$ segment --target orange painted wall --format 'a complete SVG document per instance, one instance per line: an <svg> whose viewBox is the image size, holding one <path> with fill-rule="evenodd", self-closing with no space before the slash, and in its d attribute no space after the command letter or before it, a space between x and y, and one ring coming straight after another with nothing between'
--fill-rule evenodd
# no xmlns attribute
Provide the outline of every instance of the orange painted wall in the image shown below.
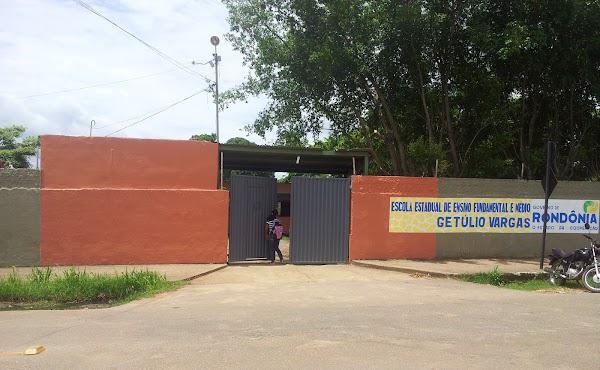
<svg viewBox="0 0 600 370"><path fill-rule="evenodd" d="M228 226L228 191L216 190L217 160L217 144L202 142L131 139L66 137L61 136L43 136L41 141L42 159L41 220L41 263L45 265L190 263L223 263L227 261Z"/></svg>
<svg viewBox="0 0 600 370"><path fill-rule="evenodd" d="M350 260L371 259L397 259L402 258L425 259L434 259L436 254L436 234L402 233L389 233L389 198L395 196L428 196L435 197L438 193L438 182L436 178L390 177L366 176L352 176L351 212Z"/></svg>
<svg viewBox="0 0 600 370"><path fill-rule="evenodd" d="M227 259L226 253L228 218L228 193L224 191L190 190L121 190L117 189L101 190L46 190L42 191L41 261L43 265L100 264L149 264L172 263L224 263Z"/></svg>
<svg viewBox="0 0 600 370"><path fill-rule="evenodd" d="M175 189L217 189L218 147L216 143L185 140L160 140L93 137L75 137L47 135L41 137L42 157L42 187L62 189L91 188Z"/></svg>

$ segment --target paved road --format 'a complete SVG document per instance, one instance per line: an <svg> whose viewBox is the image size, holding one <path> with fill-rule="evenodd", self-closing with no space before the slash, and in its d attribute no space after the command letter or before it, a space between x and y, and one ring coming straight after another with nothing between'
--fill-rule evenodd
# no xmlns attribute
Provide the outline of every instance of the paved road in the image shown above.
<svg viewBox="0 0 600 370"><path fill-rule="evenodd" d="M0 357L0 368L49 368L58 369L125 368L290 369L443 368L541 368L598 368L600 363L598 344L600 340L600 295L583 293L563 294L521 292L442 279L421 279L398 273L351 266L275 266L231 267L209 275L178 291L111 309L93 310L19 312L0 312L0 351L17 351L34 344L43 344L48 350L38 356Z"/></svg>

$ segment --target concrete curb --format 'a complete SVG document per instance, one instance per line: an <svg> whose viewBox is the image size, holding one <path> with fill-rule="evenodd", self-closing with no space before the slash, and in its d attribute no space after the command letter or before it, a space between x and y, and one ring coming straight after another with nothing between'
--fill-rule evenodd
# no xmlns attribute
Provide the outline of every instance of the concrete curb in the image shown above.
<svg viewBox="0 0 600 370"><path fill-rule="evenodd" d="M212 269L196 275L186 278L179 280L182 281L191 281L210 274L226 268L228 266L226 263L225 265L219 266Z"/></svg>
<svg viewBox="0 0 600 370"><path fill-rule="evenodd" d="M536 278L546 278L549 276L547 272L517 272L515 273L503 273L504 277L510 280L517 281L521 281L530 280Z"/></svg>
<svg viewBox="0 0 600 370"><path fill-rule="evenodd" d="M358 266L362 267L389 271L400 272L410 274L418 273L423 274L427 274L433 277L454 277L459 275L457 274L448 274L415 269L399 267L385 266L369 263L364 262L352 261L352 264Z"/></svg>
<svg viewBox="0 0 600 370"><path fill-rule="evenodd" d="M361 261L352 261L352 264L358 266L368 268L412 274L418 273L419 274L428 275L432 277L443 278L456 278L462 275L471 275L473 274L450 273L445 273L423 270L410 268L400 267L384 266L372 263ZM507 278L507 279L516 281L521 280L527 280L538 277L546 277L549 275L545 272L518 272L514 273L503 273L503 277Z"/></svg>

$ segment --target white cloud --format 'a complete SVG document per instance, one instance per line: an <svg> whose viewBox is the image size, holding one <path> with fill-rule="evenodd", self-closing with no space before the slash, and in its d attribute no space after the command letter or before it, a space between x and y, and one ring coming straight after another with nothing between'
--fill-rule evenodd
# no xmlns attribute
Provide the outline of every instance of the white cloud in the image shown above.
<svg viewBox="0 0 600 370"><path fill-rule="evenodd" d="M203 80L178 69L156 76L118 84L69 93L25 99L21 97L37 94L141 76L174 69L172 65L112 25L69 0L24 0L13 2L0 2L0 127L20 122L29 128L28 134L49 134L88 135L90 120L94 119L99 127L157 110L207 87ZM215 34L222 38L218 53L223 56L220 68L220 87L222 91L243 81L248 71L242 64L242 56L234 51L222 35L228 31L226 8L218 0L130 0L114 1L88 1L93 7L128 30L182 63L189 63L193 60L206 61L212 57L213 49L209 42L210 36ZM187 139L193 134L215 132L215 113L212 98L205 92L169 110L121 132L115 136L154 138ZM242 127L252 122L266 103L265 98L255 98L246 103L237 103L221 113L221 141L236 136L247 136ZM215 71L209 66L191 66L195 70L212 78ZM131 121L96 131L98 135L104 135L125 125ZM265 142L254 135L248 138L257 142Z"/></svg>

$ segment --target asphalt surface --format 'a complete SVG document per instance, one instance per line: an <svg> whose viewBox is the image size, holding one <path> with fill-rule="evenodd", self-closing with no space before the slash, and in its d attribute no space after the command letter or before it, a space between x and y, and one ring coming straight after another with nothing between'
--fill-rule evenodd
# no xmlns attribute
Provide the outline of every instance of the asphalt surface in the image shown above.
<svg viewBox="0 0 600 370"><path fill-rule="evenodd" d="M59 311L18 311L0 312L0 352L21 351L31 345L42 344L47 351L35 356L0 355L0 368L103 369L107 368L130 369L154 368L175 369L297 369L433 368L540 369L599 368L600 295L580 292L567 294L523 292L444 279L415 278L402 273L349 266L271 266L229 267L199 279L178 291L108 309Z"/></svg>

